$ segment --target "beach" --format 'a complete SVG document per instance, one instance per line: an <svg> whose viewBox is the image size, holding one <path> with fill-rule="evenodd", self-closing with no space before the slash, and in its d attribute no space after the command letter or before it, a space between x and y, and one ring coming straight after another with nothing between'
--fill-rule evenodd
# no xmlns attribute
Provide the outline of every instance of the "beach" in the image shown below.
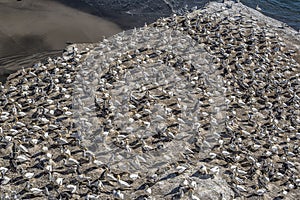
<svg viewBox="0 0 300 200"><path fill-rule="evenodd" d="M7 75L14 71L23 67L28 67L39 60L32 60L31 55L38 53L45 53L46 58L52 50L61 50L66 47L66 42L71 43L77 43L96 42L115 34L122 30L118 25L102 18L93 15L68 6L58 1L50 0L37 1L33 0L14 1L6 0L0 0L0 79L4 80ZM10 61L8 66L7 59L2 58L19 55L17 59L13 59L15 62ZM18 63L26 63L22 66L19 66Z"/></svg>

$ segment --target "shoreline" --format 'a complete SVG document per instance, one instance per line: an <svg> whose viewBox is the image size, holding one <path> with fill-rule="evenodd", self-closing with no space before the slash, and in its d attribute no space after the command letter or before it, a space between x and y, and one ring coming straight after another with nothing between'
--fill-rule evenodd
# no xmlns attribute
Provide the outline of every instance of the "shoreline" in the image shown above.
<svg viewBox="0 0 300 200"><path fill-rule="evenodd" d="M53 0L45 0L41 1L31 0L18 1L0 0L0 19L5 19L0 21L0 79L4 79L5 70L11 72L28 66L25 65L17 66L21 62L21 58L15 61L16 66L10 65L8 66L1 62L1 59L5 59L14 56L22 56L25 60L34 57L41 57L34 55L45 51L46 58L49 53L51 56L51 51L62 50L66 47L68 42L73 43L100 42L105 37L109 37L123 30L116 24L108 20L80 10L67 6L59 1ZM33 60L28 63L32 63L39 60Z"/></svg>
<svg viewBox="0 0 300 200"><path fill-rule="evenodd" d="M103 36L108 37L121 31L122 29L114 23L96 16L64 5L58 2L51 0L36 1L34 0L25 0L27 1L13 2L5 2L0 3L0 18L5 20L0 20L0 58L17 54L32 53L37 53L41 51L63 49L66 45L67 42L74 43L97 42L103 38Z"/></svg>
<svg viewBox="0 0 300 200"><path fill-rule="evenodd" d="M16 60L15 65L19 65L19 63L29 63L29 66L35 62L39 61L39 59L28 61L32 57L39 57L43 60L47 58L47 54L51 55L51 51L58 49L63 50L67 45L62 41L67 38L66 42L77 43L85 43L87 40L92 43L100 41L101 35L96 40L94 35L92 36L93 40L88 39L88 35L82 32L77 34L72 40L66 32L61 31L61 34L53 34L49 37L39 31L35 30L33 34L20 34L21 30L16 30L8 31L9 33L4 33L2 29L0 29L0 68L0 80L4 81L11 72L14 72L22 67L30 67L24 64L21 66L14 66L12 61L7 65L1 61L1 60L6 60L10 57L20 57ZM125 20L123 14L119 13L112 14L105 12L107 11L100 6L101 10L97 10L82 2L78 4L71 0L47 0L37 3L33 0L30 0L12 3L8 0L2 0L0 2L2 13L0 11L0 17L7 18L3 9L19 11L20 7L24 8L31 11L33 16L35 12L41 14L36 8L42 9L45 12L50 12L57 7L59 12L57 17L57 19L63 10L66 13L80 13L80 16L75 16L79 18L82 17L86 18L81 21L92 20L91 24L93 24L95 19L100 19L101 23L108 27L113 27L114 30L108 30L105 36L111 36L119 32L125 28L126 29L131 27L136 24L144 25L140 22L134 21L135 16L127 16ZM35 54L40 54L41 52L45 53L45 57L35 56ZM0 25L0 27L7 26L7 22L3 21ZM26 17L22 11L17 15L24 15ZM127 23L126 27L121 25ZM9 50L7 52L7 46L9 46ZM62 40L59 36L63 35ZM257 11L257 13L263 15L263 14ZM297 32L294 28L288 27L294 30ZM58 52L55 56L59 56ZM282 26L285 26L282 21ZM21 58L21 57L23 57L23 62ZM103 18L104 15L107 16ZM300 58L295 58L299 60Z"/></svg>

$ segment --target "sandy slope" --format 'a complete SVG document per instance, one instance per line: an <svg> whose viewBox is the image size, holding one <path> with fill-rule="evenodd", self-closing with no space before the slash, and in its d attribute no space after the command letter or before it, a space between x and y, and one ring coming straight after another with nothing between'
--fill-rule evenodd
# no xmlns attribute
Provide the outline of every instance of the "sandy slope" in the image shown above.
<svg viewBox="0 0 300 200"><path fill-rule="evenodd" d="M52 0L24 0L20 1L12 0L0 0L0 58L5 56L18 54L19 53L31 53L40 52L46 50L60 49L64 48L66 41L71 42L95 42L101 39L103 35L109 36L121 31L121 29L115 24L103 19L83 12L69 7Z"/></svg>

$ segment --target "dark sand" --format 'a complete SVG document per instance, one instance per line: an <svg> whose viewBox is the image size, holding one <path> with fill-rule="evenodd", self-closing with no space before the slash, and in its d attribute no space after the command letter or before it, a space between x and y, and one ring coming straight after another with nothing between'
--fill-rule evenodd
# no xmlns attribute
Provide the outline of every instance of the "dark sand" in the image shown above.
<svg viewBox="0 0 300 200"><path fill-rule="evenodd" d="M19 66L18 63L29 63L22 60L23 59L29 59L26 57L36 53L47 52L44 54L48 55L49 51L62 49L66 46L66 42L75 43L95 42L101 40L103 36L108 37L123 30L116 24L104 19L79 10L54 0L24 0L20 1L14 0L0 0L0 80L3 80L3 76L22 67L29 67L27 66ZM19 55L15 66L14 67L13 62L6 57Z"/></svg>

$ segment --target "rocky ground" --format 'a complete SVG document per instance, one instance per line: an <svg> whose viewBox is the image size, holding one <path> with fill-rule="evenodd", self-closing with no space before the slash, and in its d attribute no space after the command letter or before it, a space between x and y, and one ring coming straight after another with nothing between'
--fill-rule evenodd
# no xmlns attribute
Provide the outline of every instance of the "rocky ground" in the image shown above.
<svg viewBox="0 0 300 200"><path fill-rule="evenodd" d="M300 176L299 153L300 128L299 91L299 35L294 30L239 3L228 2L224 3L211 3L206 7L183 16L174 15L144 27L120 33L99 43L70 45L61 57L35 64L32 68L21 70L10 76L8 82L1 87L0 112L0 146L0 187L1 199L183 199L299 199Z"/></svg>

